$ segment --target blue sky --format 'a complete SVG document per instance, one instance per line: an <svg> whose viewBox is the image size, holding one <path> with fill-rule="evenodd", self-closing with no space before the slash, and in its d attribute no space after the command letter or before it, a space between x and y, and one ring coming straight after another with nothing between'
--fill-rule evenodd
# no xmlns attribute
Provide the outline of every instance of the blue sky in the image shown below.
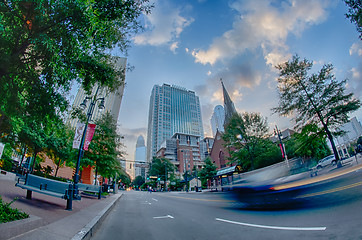
<svg viewBox="0 0 362 240"><path fill-rule="evenodd" d="M219 79L223 78L224 83L238 111L258 112L268 119L271 131L276 124L281 130L294 125L289 119L271 113L271 108L277 106L276 78L278 73L273 66L288 60L295 54L314 62L315 69L319 70L323 64L330 63L334 65L336 79L349 79L347 90L354 93L356 97L362 99L362 45L355 27L345 16L347 9L342 0L306 0L302 1L242 0L157 0L151 15L141 17L146 29L134 37L128 55L128 64L134 66L134 70L126 73L126 85L119 118L120 130L125 137L124 141L127 160L133 160L137 137L142 134L146 140L149 100L152 88L156 84L161 85L165 83L178 85L194 91L200 98L205 136L211 136L210 118L215 106L223 103L221 87ZM362 109L352 115L362 121ZM114 54L124 57L115 49Z"/></svg>

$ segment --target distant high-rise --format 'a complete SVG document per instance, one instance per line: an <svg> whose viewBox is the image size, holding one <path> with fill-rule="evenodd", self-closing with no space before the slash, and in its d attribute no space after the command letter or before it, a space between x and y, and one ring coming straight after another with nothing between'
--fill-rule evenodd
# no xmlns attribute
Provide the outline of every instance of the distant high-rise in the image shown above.
<svg viewBox="0 0 362 240"><path fill-rule="evenodd" d="M176 133L188 134L203 137L203 130L199 97L194 94L196 93L179 86L164 84L162 86L156 85L153 87L150 99L148 127L147 144L147 159L149 162L159 149L163 141L172 137Z"/></svg>
<svg viewBox="0 0 362 240"><path fill-rule="evenodd" d="M113 117L113 119L117 122L124 90L124 81L115 92L110 92L109 89L101 87L98 88L98 84L95 84L89 96L84 89L80 87L73 103L73 108L79 107L86 97L90 97L94 96L97 92L97 97L104 97L105 99L104 104L105 108L102 112L98 110L99 101L95 106L92 117L92 120L96 120L100 118L102 114L106 112L110 112ZM125 78L126 63L127 59L119 57L112 57L112 63L115 68L119 71L123 71L123 76L119 77L124 80ZM78 119L70 119L69 121L71 126L74 127L77 125ZM89 107L89 100L87 105ZM98 93L97 90L98 89Z"/></svg>
<svg viewBox="0 0 362 240"><path fill-rule="evenodd" d="M145 141L142 135L140 135L137 140L135 154L135 168L134 166L135 173L135 177L140 176L142 176L144 179L145 177L145 172L147 165L145 164L146 160L146 150Z"/></svg>
<svg viewBox="0 0 362 240"><path fill-rule="evenodd" d="M225 112L223 106L219 105L217 105L214 109L213 116L212 114L211 121L211 125L213 136L215 136L217 131L224 132L224 128Z"/></svg>
<svg viewBox="0 0 362 240"><path fill-rule="evenodd" d="M229 123L229 121L234 114L237 113L233 102L232 101L223 83L222 79L220 79L222 85L224 101L224 105L225 117L224 126Z"/></svg>

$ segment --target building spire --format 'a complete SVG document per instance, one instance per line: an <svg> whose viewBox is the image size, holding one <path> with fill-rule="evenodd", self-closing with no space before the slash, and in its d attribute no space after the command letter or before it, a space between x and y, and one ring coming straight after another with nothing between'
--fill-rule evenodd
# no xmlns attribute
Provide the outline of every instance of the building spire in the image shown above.
<svg viewBox="0 0 362 240"><path fill-rule="evenodd" d="M226 126L229 122L233 114L237 113L233 102L232 101L223 83L222 78L220 78L221 83L223 91L224 103L225 117L224 126Z"/></svg>

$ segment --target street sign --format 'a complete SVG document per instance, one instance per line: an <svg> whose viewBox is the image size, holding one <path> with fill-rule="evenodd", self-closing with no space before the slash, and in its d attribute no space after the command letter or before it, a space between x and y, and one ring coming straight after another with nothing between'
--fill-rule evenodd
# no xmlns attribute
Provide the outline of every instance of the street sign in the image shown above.
<svg viewBox="0 0 362 240"><path fill-rule="evenodd" d="M147 168L148 166L148 164L142 163L135 163L134 166L136 167L140 167Z"/></svg>

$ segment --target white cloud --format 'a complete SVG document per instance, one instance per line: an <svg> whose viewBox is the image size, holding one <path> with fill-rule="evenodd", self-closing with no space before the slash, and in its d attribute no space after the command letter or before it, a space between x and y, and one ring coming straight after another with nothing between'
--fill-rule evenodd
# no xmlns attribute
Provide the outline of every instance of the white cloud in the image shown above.
<svg viewBox="0 0 362 240"><path fill-rule="evenodd" d="M362 45L359 41L358 43L355 43L351 46L349 51L350 55L357 54L358 56L362 56Z"/></svg>
<svg viewBox="0 0 362 240"><path fill-rule="evenodd" d="M192 23L195 19L184 17L180 15L180 9L175 8L167 5L169 3L160 0L155 2L155 8L153 9L151 14L144 16L145 20L145 32L142 33L134 37L135 44L140 45L149 45L158 46L167 44L171 45L171 51L175 50L174 45L176 41L174 40L178 39L183 30Z"/></svg>
<svg viewBox="0 0 362 240"><path fill-rule="evenodd" d="M175 53L176 53L176 49L178 48L178 44L180 43L176 42L173 42L170 47L170 50Z"/></svg>
<svg viewBox="0 0 362 240"><path fill-rule="evenodd" d="M355 79L360 79L361 78L361 74L357 68L353 68L351 69L352 75L352 77Z"/></svg>
<svg viewBox="0 0 362 240"><path fill-rule="evenodd" d="M261 47L264 53L267 64L277 64L277 61L284 60L280 57L288 52L288 47L285 42L290 32L298 36L309 25L317 24L326 18L326 8L329 2L324 0L318 1L313 0L303 1L286 1L277 6L275 1L265 0L254 1L238 0L231 4L230 7L237 11L240 16L233 24L233 28L213 40L213 42L207 50L195 50L191 52L195 58L195 62L212 65L221 60L234 57L243 53L247 50L252 50Z"/></svg>

